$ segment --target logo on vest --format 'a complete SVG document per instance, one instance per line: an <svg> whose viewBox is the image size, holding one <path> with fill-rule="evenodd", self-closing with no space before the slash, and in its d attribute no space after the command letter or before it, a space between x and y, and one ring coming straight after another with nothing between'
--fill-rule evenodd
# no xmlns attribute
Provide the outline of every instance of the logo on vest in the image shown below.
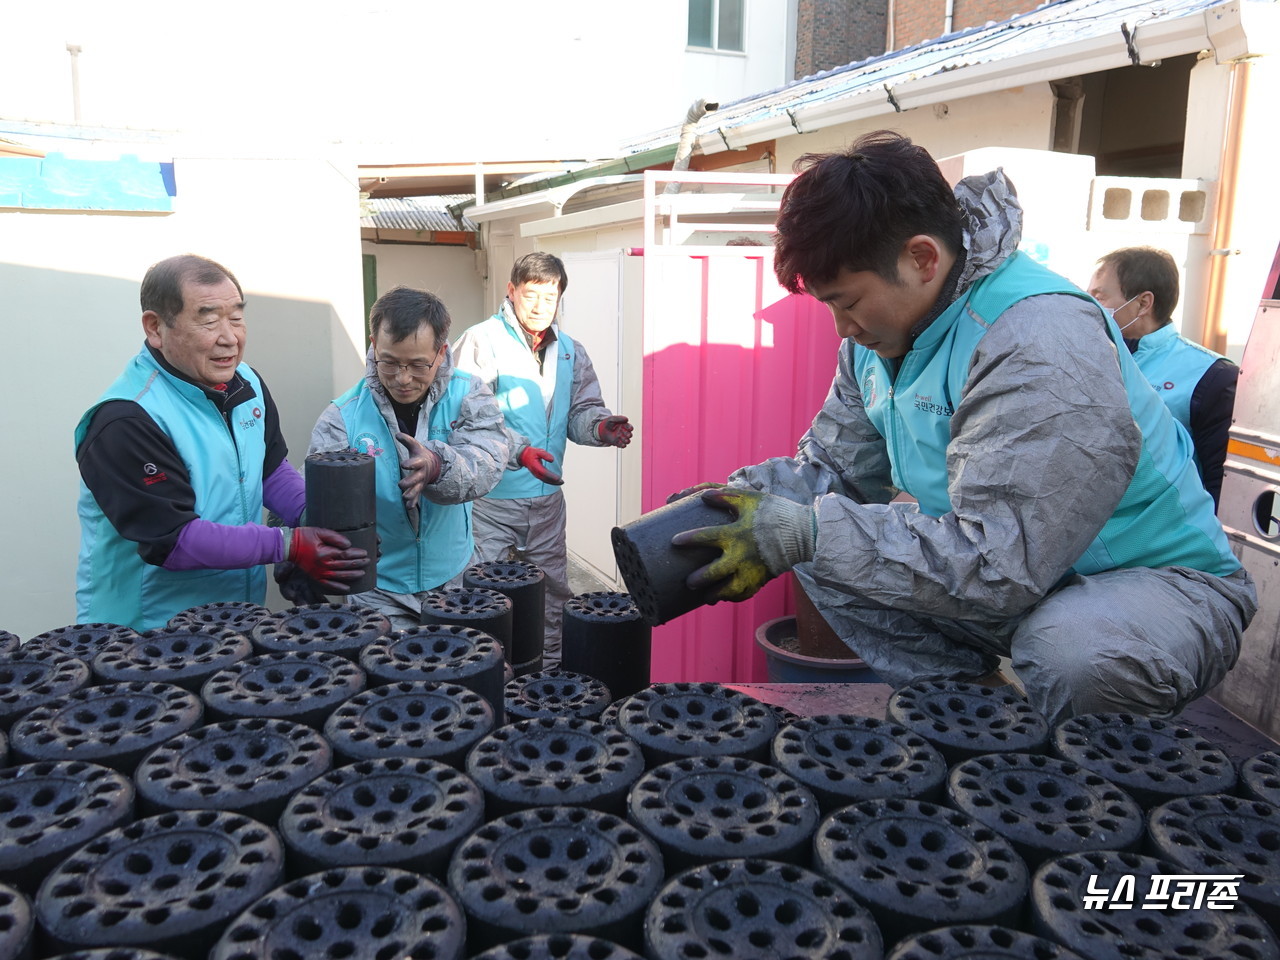
<svg viewBox="0 0 1280 960"><path fill-rule="evenodd" d="M1170 381L1165 381L1162 386L1164 390L1172 390L1175 386L1174 382Z"/></svg>
<svg viewBox="0 0 1280 960"><path fill-rule="evenodd" d="M357 435L352 443L352 448L358 452L377 457L383 452L383 448L379 447L377 443L377 437L370 433L362 433Z"/></svg>
<svg viewBox="0 0 1280 960"><path fill-rule="evenodd" d="M159 470L159 468L153 463L148 462L142 467L144 475L143 479L144 485L152 485L167 480L167 475Z"/></svg>
<svg viewBox="0 0 1280 960"><path fill-rule="evenodd" d="M914 395L914 407L923 412L943 417L949 417L953 415L954 411L953 407L949 404L934 402L931 396L917 394Z"/></svg>
<svg viewBox="0 0 1280 960"><path fill-rule="evenodd" d="M861 390L863 397L864 407L870 407L874 405L876 401L876 379L874 370L868 370L862 381Z"/></svg>

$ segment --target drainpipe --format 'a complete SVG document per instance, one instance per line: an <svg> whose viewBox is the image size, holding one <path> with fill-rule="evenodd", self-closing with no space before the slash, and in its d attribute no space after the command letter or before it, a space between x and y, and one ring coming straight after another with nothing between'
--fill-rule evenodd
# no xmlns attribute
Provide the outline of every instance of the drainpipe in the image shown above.
<svg viewBox="0 0 1280 960"><path fill-rule="evenodd" d="M948 35L953 31L955 0L946 0L945 8L943 36Z"/></svg>
<svg viewBox="0 0 1280 960"><path fill-rule="evenodd" d="M886 23L885 54L893 51L895 47L895 31L894 27L895 11L895 0L887 0Z"/></svg>
<svg viewBox="0 0 1280 960"><path fill-rule="evenodd" d="M78 126L81 122L80 82L79 77L78 58L81 52L81 46L67 42L66 49L70 56L71 64L71 77L74 123Z"/></svg>
<svg viewBox="0 0 1280 960"><path fill-rule="evenodd" d="M1232 66L1227 122L1225 126L1220 158L1218 195L1213 227L1208 276L1200 339L1203 344L1216 352L1226 354L1227 331L1223 315L1223 309L1229 260L1236 252L1231 245L1240 159L1239 144L1246 104L1250 63L1246 61L1237 61Z"/></svg>
<svg viewBox="0 0 1280 960"><path fill-rule="evenodd" d="M709 103L703 99L698 99L691 104L682 127L672 167L673 172L688 169L690 163L696 136L696 127L701 118L709 112L718 109L718 102ZM679 182L671 181L665 187L663 193L676 193L679 189Z"/></svg>

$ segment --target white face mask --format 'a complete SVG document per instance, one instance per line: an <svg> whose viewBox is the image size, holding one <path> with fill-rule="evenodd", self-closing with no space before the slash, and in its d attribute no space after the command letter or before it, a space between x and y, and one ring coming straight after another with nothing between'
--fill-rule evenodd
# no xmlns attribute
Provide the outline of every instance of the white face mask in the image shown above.
<svg viewBox="0 0 1280 960"><path fill-rule="evenodd" d="M1115 315L1125 307L1139 298L1141 294L1131 298L1119 307L1112 310L1104 308L1105 311L1110 319L1115 323ZM1118 328L1122 332L1135 323L1141 316L1141 312L1140 314Z"/></svg>

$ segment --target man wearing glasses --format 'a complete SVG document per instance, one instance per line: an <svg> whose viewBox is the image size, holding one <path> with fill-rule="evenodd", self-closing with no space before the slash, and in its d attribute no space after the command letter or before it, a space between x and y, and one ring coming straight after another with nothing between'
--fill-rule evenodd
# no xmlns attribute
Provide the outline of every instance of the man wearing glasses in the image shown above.
<svg viewBox="0 0 1280 960"><path fill-rule="evenodd" d="M474 550L470 501L487 494L500 481L508 456L508 444L498 404L484 380L456 370L447 340L451 319L442 301L432 293L399 286L380 296L370 311L370 342L364 378L324 410L312 433L310 453L353 449L376 457L377 526L380 543L377 588L353 596L353 602L379 610L398 629L418 625L425 592L458 584Z"/></svg>
<svg viewBox="0 0 1280 960"><path fill-rule="evenodd" d="M78 622L113 622L145 631L163 626L174 614L192 606L225 601L265 602L265 563L276 563L322 582L328 593L344 593L367 565L366 553L332 530L297 525L305 503L304 479L289 462L273 398L255 371L242 361L246 339L245 300L237 279L224 266L206 258L185 253L154 264L143 278L140 296L145 344L103 396L84 414L75 432L76 455L82 479L78 509L82 531L77 582ZM264 504L285 521L284 529L260 523Z"/></svg>
<svg viewBox="0 0 1280 960"><path fill-rule="evenodd" d="M507 286L507 297L496 315L466 331L455 346L459 365L490 385L498 398L510 436L512 458L500 483L475 509L477 562L521 558L538 565L545 577L546 603L543 660L545 670L558 665L560 658L560 629L564 602L570 598L565 537L566 513L559 472L568 440L584 445L626 447L634 431L626 416L615 415L605 406L596 374L584 347L563 332L556 321L568 280L562 260L548 253L535 251L516 261Z"/></svg>

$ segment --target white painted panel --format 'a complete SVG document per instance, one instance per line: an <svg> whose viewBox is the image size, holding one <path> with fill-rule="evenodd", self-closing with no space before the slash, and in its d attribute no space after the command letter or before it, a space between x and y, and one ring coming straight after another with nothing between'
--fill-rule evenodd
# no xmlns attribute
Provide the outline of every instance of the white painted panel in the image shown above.
<svg viewBox="0 0 1280 960"><path fill-rule="evenodd" d="M569 277L569 286L563 301L562 326L571 336L585 347L599 378L604 401L612 411L637 416L622 408L623 253L617 250L586 253L566 253L563 257ZM625 461L632 461L631 468L639 473L640 443L634 442L626 451L610 447L596 448L570 444L565 457L568 550L608 584L620 583L609 538L610 529L620 522L621 472Z"/></svg>

